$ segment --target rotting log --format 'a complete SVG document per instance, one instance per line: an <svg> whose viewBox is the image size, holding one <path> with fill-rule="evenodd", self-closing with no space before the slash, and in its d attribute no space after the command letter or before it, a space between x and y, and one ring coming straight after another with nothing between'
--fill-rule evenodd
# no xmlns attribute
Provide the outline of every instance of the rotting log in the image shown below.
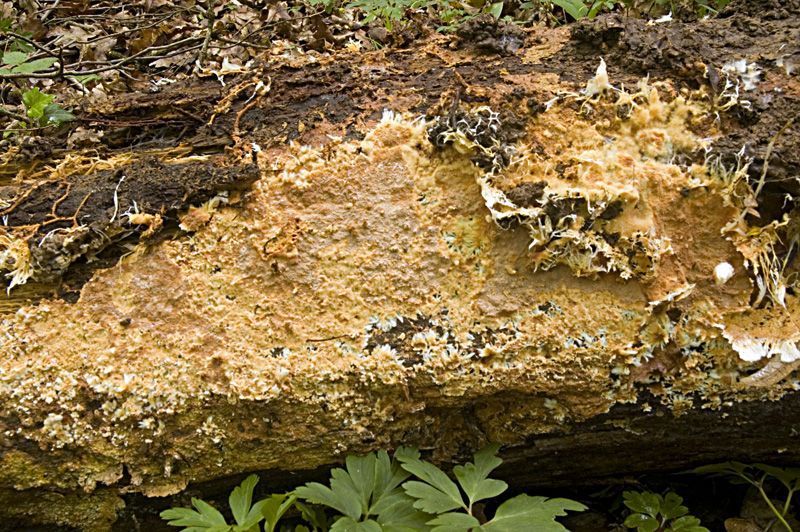
<svg viewBox="0 0 800 532"><path fill-rule="evenodd" d="M14 148L4 156L3 183L3 266L14 285L3 304L0 400L2 515L95 530L107 529L127 499L171 495L188 486L261 470L300 471L337 463L345 454L415 444L440 461L459 459L484 442L504 443L508 478L527 485L672 469L720 459L797 461L796 358L800 301L793 287L796 263L800 88L794 68L800 53L799 2L739 2L713 20L656 24L613 15L559 29L510 30L492 24L451 37L426 36L404 49L281 57L221 86L211 81L176 83L158 93L128 96L85 111L86 122L104 128L105 153L89 155L42 143ZM124 149L135 127L174 143L155 153Z"/></svg>

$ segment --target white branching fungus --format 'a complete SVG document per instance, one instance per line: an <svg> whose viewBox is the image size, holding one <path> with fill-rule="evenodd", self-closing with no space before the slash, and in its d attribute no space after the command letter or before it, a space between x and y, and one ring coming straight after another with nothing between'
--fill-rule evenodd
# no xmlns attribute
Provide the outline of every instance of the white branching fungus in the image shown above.
<svg viewBox="0 0 800 532"><path fill-rule="evenodd" d="M601 94L609 90L616 90L610 83L607 71L607 66L603 58L601 58L600 63L596 71L595 76L588 81L586 87L583 91L583 95L588 98Z"/></svg>
<svg viewBox="0 0 800 532"><path fill-rule="evenodd" d="M735 75L739 78L745 91L751 91L755 89L760 80L762 72L756 63L749 63L744 59L728 62L723 66L722 71L727 74Z"/></svg>

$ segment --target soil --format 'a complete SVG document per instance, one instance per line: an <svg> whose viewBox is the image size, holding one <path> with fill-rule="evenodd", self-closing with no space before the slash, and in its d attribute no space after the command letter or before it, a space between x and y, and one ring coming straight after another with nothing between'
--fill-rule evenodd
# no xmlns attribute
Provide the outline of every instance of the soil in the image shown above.
<svg viewBox="0 0 800 532"><path fill-rule="evenodd" d="M466 47L473 47L479 52L494 53L504 55L512 55L524 46L525 33L518 25L500 20L488 14L484 14L469 20L463 24L457 29L456 34L459 38L458 45Z"/></svg>

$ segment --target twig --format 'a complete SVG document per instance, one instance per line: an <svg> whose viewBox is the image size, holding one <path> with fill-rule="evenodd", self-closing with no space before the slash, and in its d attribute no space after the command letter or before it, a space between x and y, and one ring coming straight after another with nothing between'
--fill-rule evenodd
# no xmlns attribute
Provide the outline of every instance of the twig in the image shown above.
<svg viewBox="0 0 800 532"><path fill-rule="evenodd" d="M50 15L59 5L61 1L62 0L55 0L52 6L44 12L41 16L39 22L43 24Z"/></svg>
<svg viewBox="0 0 800 532"><path fill-rule="evenodd" d="M15 119L24 123L28 123L28 118L22 115L15 112L9 110L1 106L0 107L0 115L6 116Z"/></svg>
<svg viewBox="0 0 800 532"><path fill-rule="evenodd" d="M84 71L63 71L63 65L56 71L26 74L0 74L0 79L31 78L50 78L68 76L82 76L104 72L118 69L122 66L141 58L152 59L162 58L162 56L146 56L146 54L151 53L156 50L168 50L192 42L197 42L202 37L189 37L178 41L164 45L145 48L141 51L106 66ZM195 48L180 49L177 53L181 53ZM70 66L76 66L81 67L81 62Z"/></svg>
<svg viewBox="0 0 800 532"><path fill-rule="evenodd" d="M206 16L207 24L204 41L201 49L198 55L197 60L198 65L200 66L204 63L212 36L214 23L215 21L214 14L215 0L208 0L208 6L206 10Z"/></svg>
<svg viewBox="0 0 800 532"><path fill-rule="evenodd" d="M768 171L769 163L776 141L782 134L785 131L790 127L798 115L796 114L788 120L774 136L773 136L768 145L764 159L764 163L759 182L754 194L757 198L766 183L766 176Z"/></svg>

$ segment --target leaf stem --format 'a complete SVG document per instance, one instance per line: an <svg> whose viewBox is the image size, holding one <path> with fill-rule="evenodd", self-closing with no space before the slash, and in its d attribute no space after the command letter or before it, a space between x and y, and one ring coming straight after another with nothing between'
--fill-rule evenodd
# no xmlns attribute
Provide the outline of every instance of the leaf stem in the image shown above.
<svg viewBox="0 0 800 532"><path fill-rule="evenodd" d="M792 499L793 495L795 491L794 489L789 489L789 492L784 504L783 513L783 515L786 515L789 509Z"/></svg>
<svg viewBox="0 0 800 532"><path fill-rule="evenodd" d="M761 496L768 506L788 532L793 532L793 530L786 520L785 520L783 515L774 505L769 497L766 493L763 488L763 483L766 477L766 473L756 485Z"/></svg>

